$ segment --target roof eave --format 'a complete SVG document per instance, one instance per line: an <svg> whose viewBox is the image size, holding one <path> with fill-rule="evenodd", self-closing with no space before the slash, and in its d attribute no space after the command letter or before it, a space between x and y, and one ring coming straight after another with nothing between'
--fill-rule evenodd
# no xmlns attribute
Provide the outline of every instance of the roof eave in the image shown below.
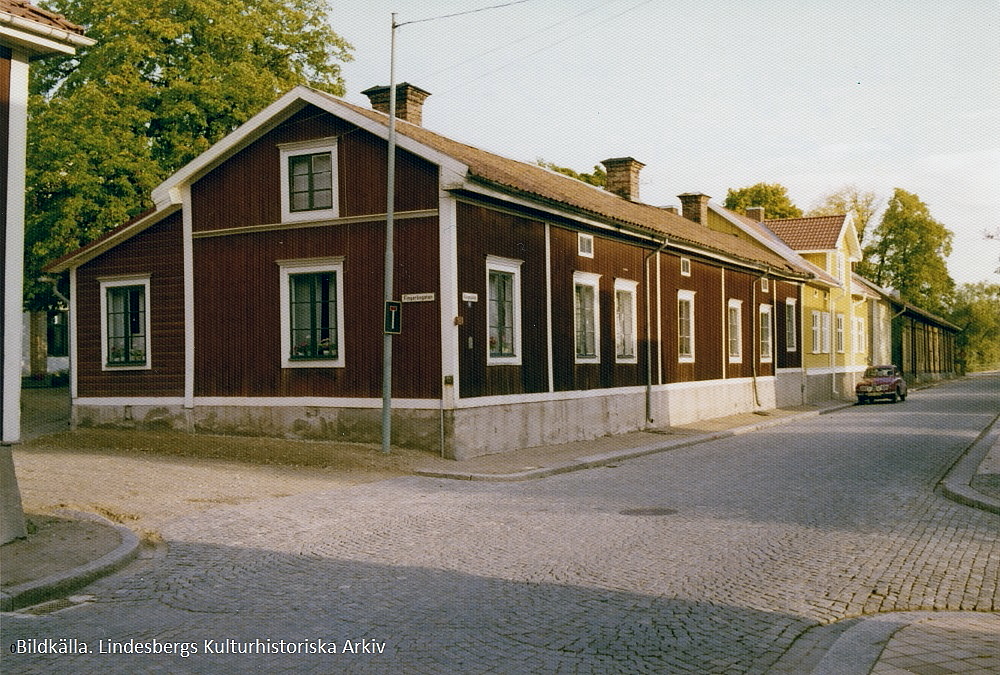
<svg viewBox="0 0 1000 675"><path fill-rule="evenodd" d="M156 209L142 216L111 231L102 237L76 250L49 263L42 268L44 272L60 273L90 261L128 239L149 228L180 209L181 204L171 204L162 209Z"/></svg>
<svg viewBox="0 0 1000 675"><path fill-rule="evenodd" d="M699 253L733 264L763 271L769 271L774 275L798 281L811 280L814 276L811 272L788 269L780 269L763 261L753 260L719 249L695 242L657 228L644 226L575 207L565 203L471 174L466 184L461 187L454 187L453 191L468 190L475 193L482 193L473 186L482 186L494 190L508 199L514 197L520 200L522 205L536 208L542 212L558 216L566 220L582 221L593 226L627 232L658 244L668 243L673 248Z"/></svg>

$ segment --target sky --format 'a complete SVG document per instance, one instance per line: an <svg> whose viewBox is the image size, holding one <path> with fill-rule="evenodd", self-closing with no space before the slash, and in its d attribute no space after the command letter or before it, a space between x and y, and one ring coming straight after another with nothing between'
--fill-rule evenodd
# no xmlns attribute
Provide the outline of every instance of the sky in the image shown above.
<svg viewBox="0 0 1000 675"><path fill-rule="evenodd" d="M343 65L347 101L369 106L362 89L390 83L391 14L397 13L395 77L431 92L423 111L423 126L451 138L519 161L543 160L588 173L605 158L630 156L646 164L640 179L640 200L655 205L677 204L676 194L700 191L722 204L728 190L763 182L784 184L793 202L805 211L819 204L827 194L850 185L888 201L897 187L916 194L954 235L949 271L957 283L1000 282L1000 239L986 239L985 232L1000 232L1000 0L444 0L329 0L332 29L353 45L354 60Z"/></svg>

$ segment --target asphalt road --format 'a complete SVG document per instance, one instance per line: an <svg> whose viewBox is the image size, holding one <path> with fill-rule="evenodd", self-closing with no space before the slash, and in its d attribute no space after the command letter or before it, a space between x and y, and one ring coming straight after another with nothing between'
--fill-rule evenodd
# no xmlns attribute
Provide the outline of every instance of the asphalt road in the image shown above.
<svg viewBox="0 0 1000 675"><path fill-rule="evenodd" d="M958 505L933 493L934 485L1000 409L996 378L972 378L913 393L905 403L860 406L789 425L589 470L523 483L479 483L411 477L214 509L165 524L166 550L80 592L90 599L66 610L36 616L4 615L2 667L5 672L230 672L247 669L281 672L437 673L534 672L767 673L807 628L862 614L919 609L1000 611L1000 516ZM29 651L58 647L169 653L11 654L11 644Z"/></svg>

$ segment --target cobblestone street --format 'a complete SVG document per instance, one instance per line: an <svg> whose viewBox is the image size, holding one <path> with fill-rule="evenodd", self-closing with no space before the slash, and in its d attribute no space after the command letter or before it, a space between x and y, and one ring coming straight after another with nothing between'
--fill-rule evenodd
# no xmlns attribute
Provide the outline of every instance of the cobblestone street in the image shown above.
<svg viewBox="0 0 1000 675"><path fill-rule="evenodd" d="M164 544L124 570L83 590L78 605L54 613L4 615L4 665L7 672L217 672L239 668L283 672L448 673L461 672L550 672L762 673L782 671L782 658L807 629L852 617L893 611L948 610L1000 611L1000 516L949 501L933 491L940 478L998 413L996 378L958 381L915 393L904 403L861 406L755 433L687 447L599 468L520 483L492 483L409 477L214 508L163 524ZM13 640L81 640L94 652L107 643L193 642L197 654L9 654ZM216 647L239 651L249 641L277 652L280 640L298 643L295 654L204 653ZM312 654L321 644L335 646L337 654Z"/></svg>

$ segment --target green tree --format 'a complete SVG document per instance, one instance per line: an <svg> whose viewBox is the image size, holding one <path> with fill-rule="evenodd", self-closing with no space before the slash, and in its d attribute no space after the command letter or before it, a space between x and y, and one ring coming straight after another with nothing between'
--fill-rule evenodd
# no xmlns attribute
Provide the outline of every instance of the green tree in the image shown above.
<svg viewBox="0 0 1000 675"><path fill-rule="evenodd" d="M851 215L856 228L859 241L864 244L868 229L876 213L881 206L882 201L874 192L864 192L853 186L846 186L825 196L819 204L808 212L806 216L818 216L847 214Z"/></svg>
<svg viewBox="0 0 1000 675"><path fill-rule="evenodd" d="M306 84L338 95L344 92L339 63L350 60L351 46L330 29L326 4L320 0L76 0L51 0L39 4L79 22L98 43L73 55L39 62L32 67L26 206L26 272L30 306L47 305L47 289L33 283L42 264L83 245L149 207L148 196L153 187L296 84Z"/></svg>
<svg viewBox="0 0 1000 675"><path fill-rule="evenodd" d="M796 218L802 217L803 213L791 200L785 187L779 184L768 184L764 182L738 189L729 188L724 204L726 208L741 213L751 207L764 207L765 218L770 219Z"/></svg>
<svg viewBox="0 0 1000 675"><path fill-rule="evenodd" d="M560 166L539 158L535 161L537 165L581 181L588 184L600 187L605 187L607 178L606 171L596 164L592 173L584 173L578 172L572 169Z"/></svg>
<svg viewBox="0 0 1000 675"><path fill-rule="evenodd" d="M982 282L974 284L963 284L956 289L950 321L964 330L958 336L958 347L966 369L970 371L987 370L1000 368L1000 285Z"/></svg>
<svg viewBox="0 0 1000 675"><path fill-rule="evenodd" d="M895 288L903 299L926 310L942 314L947 308L955 285L947 270L945 259L951 252L952 233L942 224L932 217L927 206L915 194L896 188L878 225L872 233L871 242L863 250L864 265L861 273L880 286Z"/></svg>

